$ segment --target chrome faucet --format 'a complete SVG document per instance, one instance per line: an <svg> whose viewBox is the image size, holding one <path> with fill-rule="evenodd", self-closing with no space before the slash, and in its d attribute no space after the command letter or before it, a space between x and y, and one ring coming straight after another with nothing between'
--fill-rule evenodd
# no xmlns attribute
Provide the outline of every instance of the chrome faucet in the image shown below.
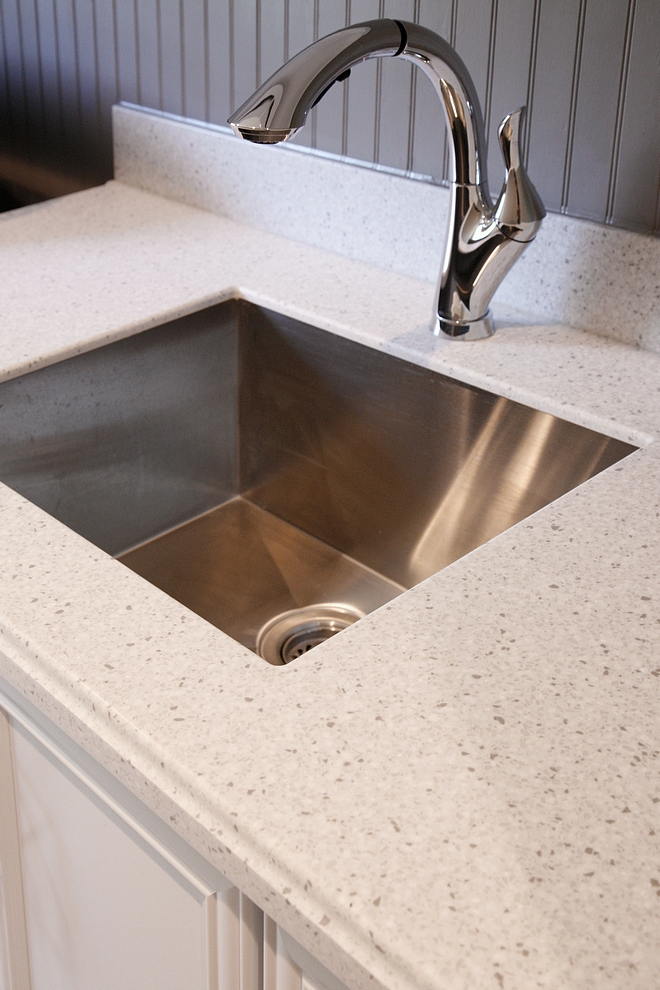
<svg viewBox="0 0 660 990"><path fill-rule="evenodd" d="M288 140L304 125L309 111L335 82L345 79L353 66L369 58L387 56L403 58L418 66L430 79L444 107L452 151L451 200L448 235L431 328L435 334L469 341L489 336L495 331L489 303L501 280L535 236L545 215L544 207L521 162L519 139L524 107L504 118L498 132L506 169L504 186L494 207L490 198L486 173L486 139L479 101L469 72L455 50L433 31L409 22L383 19L355 24L320 39L281 66L227 121L240 138L267 145Z"/></svg>

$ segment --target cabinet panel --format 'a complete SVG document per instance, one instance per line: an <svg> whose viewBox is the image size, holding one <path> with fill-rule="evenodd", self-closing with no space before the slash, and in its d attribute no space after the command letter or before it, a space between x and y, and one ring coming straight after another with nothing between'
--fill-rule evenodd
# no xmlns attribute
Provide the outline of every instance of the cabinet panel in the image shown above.
<svg viewBox="0 0 660 990"><path fill-rule="evenodd" d="M10 723L0 708L0 990L30 990L30 983L18 830L14 793L13 767L11 757L11 732Z"/></svg>
<svg viewBox="0 0 660 990"><path fill-rule="evenodd" d="M283 941L281 931L274 921L266 916L264 920L264 969L263 990L302 990L302 972L287 951Z"/></svg>
<svg viewBox="0 0 660 990"><path fill-rule="evenodd" d="M4 906L4 899L0 896L0 990L10 990L10 985L9 981L10 977L9 968L9 944L8 935L6 927L6 918ZM1 870L0 873L0 890L2 887L3 882Z"/></svg>
<svg viewBox="0 0 660 990"><path fill-rule="evenodd" d="M213 892L194 891L186 881L178 882L167 868L126 833L110 812L104 812L52 763L33 741L17 730L12 738L32 990L116 990L117 986L130 990L207 990L206 901Z"/></svg>
<svg viewBox="0 0 660 990"><path fill-rule="evenodd" d="M250 900L196 853L82 750L2 681L0 685L0 980L0 990L242 990L347 990L343 985Z"/></svg>

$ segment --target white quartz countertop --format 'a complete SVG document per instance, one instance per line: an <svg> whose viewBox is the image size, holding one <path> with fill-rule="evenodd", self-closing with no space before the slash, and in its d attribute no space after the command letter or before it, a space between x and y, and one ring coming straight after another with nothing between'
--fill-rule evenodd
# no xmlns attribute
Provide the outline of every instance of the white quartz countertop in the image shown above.
<svg viewBox="0 0 660 990"><path fill-rule="evenodd" d="M236 295L639 445L639 451L384 607L304 659L281 669L270 666L8 489L0 485L0 673L147 803L352 989L383 986L391 990L655 989L660 969L660 447L660 356L575 329L526 325L522 315L502 312L495 337L470 344L438 341L417 328L429 314L433 285L260 231L117 182L0 219L0 378L5 379Z"/></svg>

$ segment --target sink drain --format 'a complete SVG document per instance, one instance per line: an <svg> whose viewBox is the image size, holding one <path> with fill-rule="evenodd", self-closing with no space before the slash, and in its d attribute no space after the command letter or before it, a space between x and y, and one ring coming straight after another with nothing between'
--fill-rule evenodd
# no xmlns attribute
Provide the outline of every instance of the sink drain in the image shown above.
<svg viewBox="0 0 660 990"><path fill-rule="evenodd" d="M275 665L287 664L354 623L364 614L351 606L340 604L318 604L281 613L268 621L259 631L256 642L256 650L262 658Z"/></svg>

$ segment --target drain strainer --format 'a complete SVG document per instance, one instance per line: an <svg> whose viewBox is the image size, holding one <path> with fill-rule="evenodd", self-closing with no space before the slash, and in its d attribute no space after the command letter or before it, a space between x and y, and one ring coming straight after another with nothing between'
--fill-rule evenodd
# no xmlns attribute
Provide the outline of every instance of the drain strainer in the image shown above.
<svg viewBox="0 0 660 990"><path fill-rule="evenodd" d="M363 613L348 605L331 603L314 605L285 612L275 616L262 627L257 636L256 645L257 651L262 658L275 665L287 664L344 629L363 617Z"/></svg>

